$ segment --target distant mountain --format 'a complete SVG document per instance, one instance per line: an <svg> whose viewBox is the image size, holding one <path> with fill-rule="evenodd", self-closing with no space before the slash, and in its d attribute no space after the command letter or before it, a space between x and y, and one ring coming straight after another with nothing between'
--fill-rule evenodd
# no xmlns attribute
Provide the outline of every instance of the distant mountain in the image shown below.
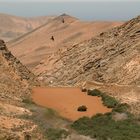
<svg viewBox="0 0 140 140"><path fill-rule="evenodd" d="M95 21L91 22L81 21L74 17L72 17L66 14L57 17L40 27L12 41L8 43L9 48L15 56L19 58L22 62L24 64L31 70L35 71L36 66L43 62L41 61L46 58L53 53L57 52L60 49L66 49L81 42L89 39L104 31L113 27L115 27L122 24L122 22L117 22ZM45 69L43 66L41 70Z"/></svg>
<svg viewBox="0 0 140 140"><path fill-rule="evenodd" d="M41 25L46 23L54 17L52 16L53 17L49 16L51 17L46 16L42 17L29 18L19 17L11 15L4 14L0 14L0 38L5 39L3 40L8 41L16 38L36 28Z"/></svg>

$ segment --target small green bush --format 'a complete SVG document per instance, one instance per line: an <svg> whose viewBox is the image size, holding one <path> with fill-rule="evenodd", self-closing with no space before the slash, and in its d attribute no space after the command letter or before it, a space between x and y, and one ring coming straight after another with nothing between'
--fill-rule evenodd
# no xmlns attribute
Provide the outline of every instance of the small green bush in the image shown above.
<svg viewBox="0 0 140 140"><path fill-rule="evenodd" d="M103 95L103 93L101 97L102 97L103 104L109 108L114 108L118 105L118 101L116 101L116 99L107 95Z"/></svg>
<svg viewBox="0 0 140 140"><path fill-rule="evenodd" d="M100 93L102 92L97 89L93 89L95 90L88 90L88 95L95 96L99 96L100 97L102 93Z"/></svg>
<svg viewBox="0 0 140 140"><path fill-rule="evenodd" d="M28 98L25 98L21 101L24 103L29 104L33 104L35 103L31 100L33 99Z"/></svg>
<svg viewBox="0 0 140 140"><path fill-rule="evenodd" d="M82 112L87 111L87 107L83 105L81 106L79 106L77 110L78 111Z"/></svg>
<svg viewBox="0 0 140 140"><path fill-rule="evenodd" d="M114 98L105 94L106 93L103 93L99 90L97 89L93 89L95 90L88 90L88 95L101 97L104 105L108 107L109 108L113 108L118 105L118 101Z"/></svg>
<svg viewBox="0 0 140 140"><path fill-rule="evenodd" d="M115 112L120 112L118 113L127 112L128 108L129 108L128 104L124 103L122 104L118 104L115 108L114 107L112 111Z"/></svg>
<svg viewBox="0 0 140 140"><path fill-rule="evenodd" d="M67 137L69 134L66 130L62 129L58 129L50 128L47 130L47 136L48 140L61 140Z"/></svg>

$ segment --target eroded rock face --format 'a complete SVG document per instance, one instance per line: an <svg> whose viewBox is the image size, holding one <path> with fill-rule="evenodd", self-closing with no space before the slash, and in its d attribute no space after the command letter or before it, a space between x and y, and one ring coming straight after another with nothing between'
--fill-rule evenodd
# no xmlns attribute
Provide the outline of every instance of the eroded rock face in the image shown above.
<svg viewBox="0 0 140 140"><path fill-rule="evenodd" d="M133 85L140 85L140 15L138 17L127 22L121 26L102 33L98 36L88 41L83 42L70 48L61 50L44 60L44 68L46 65L46 71L41 71L42 64L36 68L36 74L45 78L47 83L54 77L53 84L56 85L78 85L85 81L95 81L107 83L113 83ZM51 66L51 70L50 67L48 67Z"/></svg>
<svg viewBox="0 0 140 140"><path fill-rule="evenodd" d="M29 116L32 114L29 110L24 107L23 106L23 99L27 98L31 94L30 91L30 87L33 85L34 81L37 85L37 81L34 75L23 66L20 62L20 61L15 58L7 48L3 40L0 40L0 139L7 140L21 140L23 136L23 132L30 131L30 133L31 133L36 130L36 125L31 121L18 117L23 115Z"/></svg>
<svg viewBox="0 0 140 140"><path fill-rule="evenodd" d="M22 80L27 80L31 85L31 83L33 84L37 84L38 81L36 80L34 74L32 73L23 65L21 63L17 58L13 56L9 50L7 48L4 41L2 40L0 40L0 49L1 53L0 51L1 54L7 62L10 66L11 64L11 66L16 74L20 76Z"/></svg>

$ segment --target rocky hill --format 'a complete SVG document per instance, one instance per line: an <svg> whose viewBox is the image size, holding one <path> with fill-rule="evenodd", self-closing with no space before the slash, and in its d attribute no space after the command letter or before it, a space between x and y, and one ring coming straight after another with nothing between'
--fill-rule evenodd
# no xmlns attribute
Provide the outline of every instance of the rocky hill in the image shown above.
<svg viewBox="0 0 140 140"><path fill-rule="evenodd" d="M125 23L119 27L117 27L106 32L103 32L99 35L89 40L73 46L68 48L63 48L47 58L36 68L35 73L39 75L40 79L44 79L48 84L51 80L52 85L79 85L85 81L96 81L106 83L113 83L129 85L140 85L140 16L139 16Z"/></svg>
<svg viewBox="0 0 140 140"><path fill-rule="evenodd" d="M69 15L64 14L55 18L49 22L31 32L20 37L8 43L8 46L11 51L16 57L20 59L23 64L27 66L30 70L34 70L37 65L41 63L42 59L43 59L49 55L57 51L62 47L66 48L74 45L91 38L92 37L100 33L101 32L111 28L122 24L122 22L116 22L96 21L91 22L81 21L74 17L69 16Z"/></svg>
<svg viewBox="0 0 140 140"><path fill-rule="evenodd" d="M5 40L6 42L16 38L26 33L31 31L36 28L46 23L53 18L54 18L53 16L47 17L49 16L39 17L29 18L19 17L11 15L5 14L0 13L0 38Z"/></svg>
<svg viewBox="0 0 140 140"><path fill-rule="evenodd" d="M70 125L70 121L67 120L61 117L51 109L40 107L42 106L37 106L37 104L33 103L31 99L30 100L31 88L35 85L39 85L39 82L37 81L35 76L20 63L20 61L15 58L8 50L3 40L0 40L0 95L0 140L46 140L53 139L57 140L60 135L67 135L64 133L68 133L64 129L68 130L68 125ZM71 132L71 136L70 134L67 138L63 138L66 140L94 140L90 138L85 136L80 135L74 132ZM50 135L50 138L47 137Z"/></svg>
<svg viewBox="0 0 140 140"><path fill-rule="evenodd" d="M31 121L26 119L26 120L18 116L23 116L27 115L28 116L32 115L32 114L28 109L24 107L24 100L28 98L31 92L30 90L31 86L39 84L35 77L31 72L26 69L26 67L21 64L19 60L18 60L8 51L6 46L3 40L0 40L0 140L19 140L24 139L25 134L29 132L32 133L36 131L37 131L37 126ZM37 133L34 135L38 135L38 131Z"/></svg>

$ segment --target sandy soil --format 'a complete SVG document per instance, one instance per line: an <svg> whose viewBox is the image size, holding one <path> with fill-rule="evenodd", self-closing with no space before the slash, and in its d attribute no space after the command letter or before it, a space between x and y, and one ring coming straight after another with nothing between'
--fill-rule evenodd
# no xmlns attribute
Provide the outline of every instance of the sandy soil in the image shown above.
<svg viewBox="0 0 140 140"><path fill-rule="evenodd" d="M73 121L78 119L79 118L84 116L88 116L90 117L98 113L105 113L111 111L111 109L106 108L108 107L103 106L101 99L98 97L89 96L82 92L81 91L79 88L44 88L36 87L38 88L34 88L33 91L32 97L35 102L40 105L46 107L51 108L55 110L62 116L68 119ZM78 113L77 108L82 105L86 105L88 109L86 112L79 112Z"/></svg>

